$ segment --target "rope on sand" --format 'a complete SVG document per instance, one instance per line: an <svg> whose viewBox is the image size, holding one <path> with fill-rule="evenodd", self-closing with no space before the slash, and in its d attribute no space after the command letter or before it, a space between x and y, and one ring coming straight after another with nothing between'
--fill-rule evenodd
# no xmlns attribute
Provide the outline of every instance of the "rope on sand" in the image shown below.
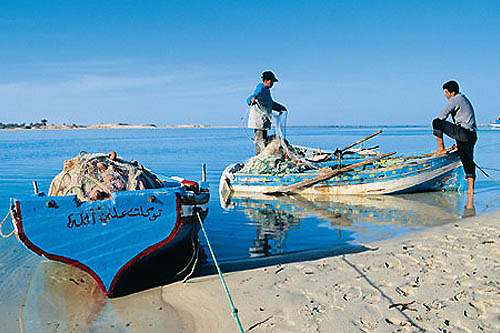
<svg viewBox="0 0 500 333"><path fill-rule="evenodd" d="M231 297L229 291L222 274L217 262L214 252L212 248L205 229L201 218L199 214L199 211L196 211L197 216L203 233L207 242L208 247L210 251L214 264L217 270L222 284L225 290L226 295L228 298L230 305L232 309L232 313L236 320L240 331L242 333L244 332L240 320L238 316L238 310L235 306Z"/></svg>
<svg viewBox="0 0 500 333"><path fill-rule="evenodd" d="M179 272L176 276L180 276L182 274L191 266L191 268L190 272L186 275L182 281L182 283L186 283L188 279L192 276L196 268L198 260L199 254L199 241L197 242L195 241L195 237L197 237L197 232L193 229L191 237L191 241L193 249L193 253L191 258L189 262L184 269Z"/></svg>
<svg viewBox="0 0 500 333"><path fill-rule="evenodd" d="M0 224L0 235L4 238L8 238L12 236L16 231L15 225L13 231L7 235L5 235L2 231L3 225L4 223L11 214L10 210Z"/></svg>

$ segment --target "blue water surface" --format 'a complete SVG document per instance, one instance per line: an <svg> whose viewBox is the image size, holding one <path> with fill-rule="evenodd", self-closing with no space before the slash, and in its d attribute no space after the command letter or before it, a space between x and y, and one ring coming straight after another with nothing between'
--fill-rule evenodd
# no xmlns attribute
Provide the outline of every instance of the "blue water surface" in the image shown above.
<svg viewBox="0 0 500 333"><path fill-rule="evenodd" d="M122 158L138 161L158 174L180 176L187 179L199 180L201 176L201 165L206 162L208 169L208 181L211 187L211 201L206 226L212 244L220 260L242 259L256 256L331 247L341 244L357 242L367 242L393 237L412 230L458 219L463 213L466 197L463 193L436 193L424 195L420 194L383 198L383 202L334 202L291 202L284 199L266 200L234 200L222 206L219 200L218 187L220 174L228 164L246 160L254 154L254 146L250 139L252 134L248 129L234 128L178 128L173 129L79 130L29 130L0 131L0 201L7 213L10 197L21 197L32 193L32 181L37 180L41 191L47 191L52 178L62 170L64 160L74 157L81 151L94 152L116 151ZM378 128L330 127L293 127L287 129L287 139L294 144L325 149L343 147L378 130ZM390 127L383 129L383 133L365 143L365 146L379 145L382 152L395 151L399 153L430 152L436 148L436 142L429 129L424 127ZM479 133L479 140L476 146L476 162L495 179L499 178L500 161L499 130L482 128ZM475 205L477 215L500 208L500 200L495 200L500 196L499 185L479 172L476 187ZM434 209L435 220L423 213ZM1 243L0 247L20 245L10 242Z"/></svg>
<svg viewBox="0 0 500 333"><path fill-rule="evenodd" d="M80 130L0 130L0 219L8 212L10 196L20 198L33 194L32 181L36 180L41 191L47 192L51 179L62 170L64 161L77 155L80 151L95 152L115 151L124 159L136 160L158 174L181 177L193 180L200 180L202 162L207 164L211 195L208 217L205 224L211 243L220 262L227 267L236 263L242 267L250 267L252 263L294 257L306 260L308 254L350 248L355 244L387 239L444 223L458 223L463 216L471 213L464 210L467 195L457 192L360 197L356 196L337 197L327 201L313 201L286 197L269 199L260 197L220 200L218 190L220 174L228 164L246 160L255 153L249 130L236 128L180 128L176 129ZM64 280L52 275L44 276L40 258L22 246L15 237L0 240L0 308L3 314L2 320L8 331L16 331L16 327L41 327L47 325L64 325L65 320L58 317L58 313L68 313L68 318L86 317L65 305L64 288L59 292L50 288L51 283L63 286ZM341 148L378 130L373 128L295 127L287 129L287 138L294 144L325 149ZM380 135L367 142L365 146L380 145L382 152L395 151L399 153L428 152L435 150L436 143L429 128L417 127L389 127ZM500 130L480 128L476 151L476 162L495 179L500 179ZM500 209L500 186L478 171L475 200L475 213L480 214ZM102 313L93 326L125 324L111 315L115 313L109 302L89 307L92 314ZM3 229L6 234L12 227L8 219ZM206 241L201 237L203 248L206 252Z"/></svg>

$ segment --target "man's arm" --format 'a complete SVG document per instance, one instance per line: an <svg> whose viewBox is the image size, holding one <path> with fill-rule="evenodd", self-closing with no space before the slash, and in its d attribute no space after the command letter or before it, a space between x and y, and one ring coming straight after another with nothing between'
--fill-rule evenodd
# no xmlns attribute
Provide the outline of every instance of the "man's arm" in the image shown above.
<svg viewBox="0 0 500 333"><path fill-rule="evenodd" d="M272 109L279 112L286 111L287 111L286 107L278 103L273 101L272 104Z"/></svg>
<svg viewBox="0 0 500 333"><path fill-rule="evenodd" d="M456 105L454 101L450 99L447 103L445 107L437 118L442 120L446 120L446 119L450 113L454 111L456 107Z"/></svg>
<svg viewBox="0 0 500 333"><path fill-rule="evenodd" d="M262 84L258 84L253 94L248 97L247 100L246 99L248 105L249 105L253 104L261 92L262 90Z"/></svg>

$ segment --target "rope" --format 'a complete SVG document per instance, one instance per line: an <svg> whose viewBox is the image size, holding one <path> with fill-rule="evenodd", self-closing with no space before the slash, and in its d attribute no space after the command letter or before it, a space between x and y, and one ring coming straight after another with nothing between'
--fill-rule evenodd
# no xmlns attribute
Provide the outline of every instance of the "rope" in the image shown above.
<svg viewBox="0 0 500 333"><path fill-rule="evenodd" d="M247 125L245 124L245 120L246 120L250 110L250 106L249 106L241 117L240 119L241 121L241 127L244 128L246 134L250 141L255 142L254 138L249 134L249 130Z"/></svg>
<svg viewBox="0 0 500 333"><path fill-rule="evenodd" d="M193 252L191 257L189 261L185 267L177 273L173 279L174 280L179 276L181 276L190 266L191 268L189 274L185 276L182 282L186 284L187 281L191 276L194 272L198 259L199 249L199 245L197 245L195 241L195 238L197 235L194 228L191 233L191 240L192 250Z"/></svg>
<svg viewBox="0 0 500 333"><path fill-rule="evenodd" d="M75 189L75 188L79 190L81 194L82 193L83 193L80 187L75 185L70 187L64 192L64 195L66 195L71 191L73 194L73 189Z"/></svg>
<svg viewBox="0 0 500 333"><path fill-rule="evenodd" d="M474 161L475 166L488 178L496 183L500 185L500 182L496 180L490 176L478 165ZM483 208L483 212L487 210L489 208L497 201L500 199L500 197L499 197L495 199L494 199L486 205L484 209ZM483 168L486 169L496 171L500 171L500 170L495 169L491 168Z"/></svg>
<svg viewBox="0 0 500 333"><path fill-rule="evenodd" d="M244 333L240 320L238 316L238 310L235 306L230 295L229 291L222 274L219 267L214 253L212 248L202 221L198 211L196 211L197 216L202 230L204 235L213 260L215 266L217 270L222 284L225 290L226 296L227 296L230 303L230 305L232 309L232 313L236 320L240 331L242 333Z"/></svg>
<svg viewBox="0 0 500 333"><path fill-rule="evenodd" d="M280 126L282 126L282 130L284 138L286 139L287 121L288 111L286 111L282 113L283 117L282 118L280 117L281 122Z"/></svg>
<svg viewBox="0 0 500 333"><path fill-rule="evenodd" d="M4 238L8 238L12 236L16 231L16 229L14 225L14 230L9 234L7 235L3 234L2 230L4 222L6 221L9 216L10 214L11 216L11 212L10 210L0 224L0 235Z"/></svg>
<svg viewBox="0 0 500 333"><path fill-rule="evenodd" d="M500 182L497 180L493 178L482 169L478 164L474 162L475 165L485 176L499 185L500 185Z"/></svg>
<svg viewBox="0 0 500 333"><path fill-rule="evenodd" d="M288 111L283 111L277 116L271 112L270 118L264 111L262 114L274 127L275 131L275 135L279 137L286 138L286 126ZM250 105L241 117L241 125L245 130L247 136L253 143L256 140L249 134L248 130L248 126L245 125L244 122L249 114L251 107ZM261 108L260 104L257 100L256 104ZM277 118L276 122L274 118Z"/></svg>
<svg viewBox="0 0 500 333"><path fill-rule="evenodd" d="M194 234L192 238L193 252L194 250L193 256L190 263L192 263L192 266L190 271L183 280L182 283L186 283L191 276L193 275L196 268L199 256L199 250L200 248L199 241L197 242L194 241ZM194 263L193 261L194 259Z"/></svg>
<svg viewBox="0 0 500 333"><path fill-rule="evenodd" d="M485 167L483 167L483 169L488 170L500 172L500 169L491 168ZM476 165L477 167L477 164Z"/></svg>

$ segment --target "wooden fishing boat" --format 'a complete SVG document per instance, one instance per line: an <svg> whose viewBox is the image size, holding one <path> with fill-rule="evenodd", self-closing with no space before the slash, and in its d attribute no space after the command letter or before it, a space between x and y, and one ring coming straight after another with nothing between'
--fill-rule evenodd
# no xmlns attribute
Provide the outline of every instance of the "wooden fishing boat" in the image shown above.
<svg viewBox="0 0 500 333"><path fill-rule="evenodd" d="M430 154L418 155L392 156L396 153L379 154L375 157L345 160L340 164L333 161L325 162L322 168L298 173L268 174L256 174L240 172L244 167L244 163L230 164L224 171L220 180L221 195L226 196L231 192L277 194L327 194L331 195L354 194L391 194L436 191L462 190L464 183L464 176L458 152L454 149L448 149L446 154L435 157Z"/></svg>
<svg viewBox="0 0 500 333"><path fill-rule="evenodd" d="M187 274L197 258L199 221L207 216L209 196L208 185L203 181L199 183L175 178L158 179L158 187L139 190L126 190L108 193L102 198L105 187L102 183L96 182L101 192L92 189L91 194L102 199L82 201L79 195L73 194L58 196L50 196L40 193L22 198L11 198L11 213L15 234L24 245L36 254L51 260L62 262L79 268L88 273L96 281L103 293L111 297L121 296L170 282Z"/></svg>

